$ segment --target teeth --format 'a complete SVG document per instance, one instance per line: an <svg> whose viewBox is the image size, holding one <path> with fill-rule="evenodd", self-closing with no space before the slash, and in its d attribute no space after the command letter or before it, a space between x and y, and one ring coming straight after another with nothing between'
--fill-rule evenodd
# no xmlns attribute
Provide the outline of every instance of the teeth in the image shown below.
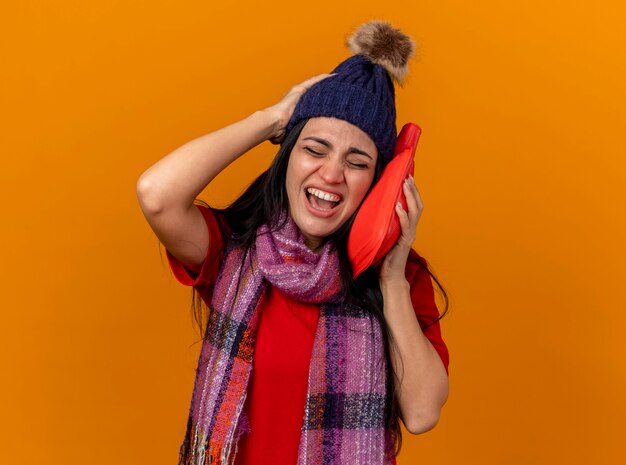
<svg viewBox="0 0 626 465"><path fill-rule="evenodd" d="M309 188L308 187L307 192L319 198L327 201L338 202L340 199L340 197L336 195L332 194L313 188Z"/></svg>

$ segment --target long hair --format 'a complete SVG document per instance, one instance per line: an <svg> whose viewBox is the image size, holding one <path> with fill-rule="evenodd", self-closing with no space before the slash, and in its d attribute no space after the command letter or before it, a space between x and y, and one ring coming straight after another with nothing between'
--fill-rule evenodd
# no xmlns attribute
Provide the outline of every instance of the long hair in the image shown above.
<svg viewBox="0 0 626 465"><path fill-rule="evenodd" d="M222 214L231 230L230 239L243 248L244 256L254 250L257 228L266 223L272 231L282 227L286 218L282 213L290 210L289 206L285 182L288 163L291 152L308 118L299 122L285 137L270 167L254 180L246 190L229 206L223 209L213 209ZM391 358L391 346L396 346L383 314L383 300L377 273L373 265L356 278L352 280L352 270L347 251L347 242L349 233L358 210L334 233L322 239L319 248L329 241L338 254L340 265L340 277L343 291L347 301L357 305L374 316L381 325L387 365L387 383L388 387L385 404L385 429L391 433L396 456L402 447L402 433L400 423L400 410L398 402L398 392L400 380L394 369ZM206 324L209 310L197 291L192 289L192 313L199 330L202 331ZM420 259L416 261L433 279L442 293L445 303L445 310L439 317L428 324L422 330L438 321L448 312L448 298L444 289L431 271ZM383 169L382 157L378 156L370 191L380 177ZM204 201L196 199L197 203L209 207Z"/></svg>

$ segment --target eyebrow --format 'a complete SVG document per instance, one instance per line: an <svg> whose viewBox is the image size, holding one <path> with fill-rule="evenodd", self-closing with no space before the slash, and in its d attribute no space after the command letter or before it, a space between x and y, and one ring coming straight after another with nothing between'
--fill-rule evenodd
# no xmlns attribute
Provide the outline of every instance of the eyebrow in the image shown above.
<svg viewBox="0 0 626 465"><path fill-rule="evenodd" d="M329 141L318 137L311 136L311 137L304 138L303 140L313 140L329 148L331 148L334 146ZM355 153L360 154L366 156L372 160L374 159L366 152L356 147L351 146L350 148L349 146L349 153Z"/></svg>

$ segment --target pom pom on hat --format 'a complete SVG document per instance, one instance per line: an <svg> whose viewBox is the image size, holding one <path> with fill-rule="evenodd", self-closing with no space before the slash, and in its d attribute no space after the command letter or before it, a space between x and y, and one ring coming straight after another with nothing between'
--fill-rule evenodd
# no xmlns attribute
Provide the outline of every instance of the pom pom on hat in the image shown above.
<svg viewBox="0 0 626 465"><path fill-rule="evenodd" d="M346 40L346 45L353 54L361 54L365 56L371 61L384 67L393 79L401 86L408 72L408 61L415 55L415 42L408 36L387 22L376 20L372 20L362 25L350 36Z"/></svg>

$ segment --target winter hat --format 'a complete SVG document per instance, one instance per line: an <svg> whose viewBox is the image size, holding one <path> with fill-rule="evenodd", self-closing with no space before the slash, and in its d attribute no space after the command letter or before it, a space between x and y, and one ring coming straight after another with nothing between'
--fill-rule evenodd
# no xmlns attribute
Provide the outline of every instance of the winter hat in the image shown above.
<svg viewBox="0 0 626 465"><path fill-rule="evenodd" d="M373 20L362 24L345 42L353 55L339 64L332 72L337 74L321 80L309 88L300 98L286 129L288 133L301 119L323 116L339 118L355 125L369 135L376 145L385 166L393 156L396 143L396 116L394 80L401 86L408 71L408 60L414 55L415 43L411 38L387 22L377 20Z"/></svg>

